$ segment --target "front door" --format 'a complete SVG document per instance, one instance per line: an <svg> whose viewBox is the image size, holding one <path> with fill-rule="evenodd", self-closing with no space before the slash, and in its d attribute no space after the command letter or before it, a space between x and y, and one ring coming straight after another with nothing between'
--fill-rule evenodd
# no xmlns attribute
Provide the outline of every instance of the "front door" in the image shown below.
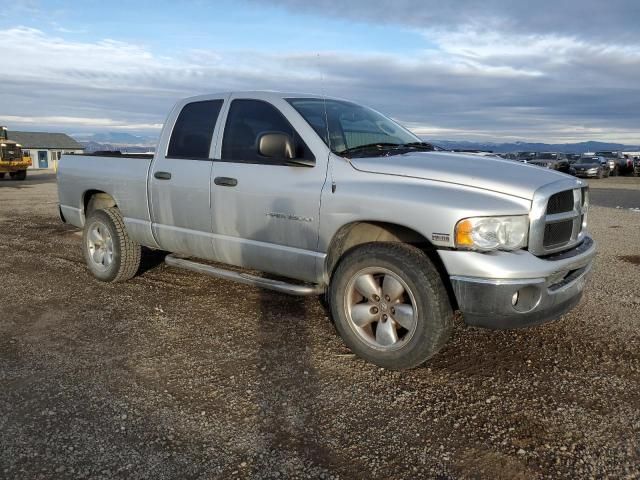
<svg viewBox="0 0 640 480"><path fill-rule="evenodd" d="M44 169L48 168L48 152L46 151L38 151L38 168Z"/></svg>
<svg viewBox="0 0 640 480"><path fill-rule="evenodd" d="M311 281L317 281L317 266L324 255L317 253L321 191L326 178L326 150L316 147L321 139L309 138L310 126L295 124L304 129L307 137L303 139L299 132L271 102L258 98L232 98L227 111L222 143L218 147L213 167L212 203L214 244L214 253L218 261L258 270ZM284 158L267 158L257 151L261 136L266 133L283 133L293 140L297 157L316 161L312 167L287 165ZM296 118L297 113L291 109L289 118ZM280 98L281 108L286 108L285 101Z"/></svg>
<svg viewBox="0 0 640 480"><path fill-rule="evenodd" d="M167 126L175 122L172 131L163 133L158 146L165 151L158 151L151 167L149 179L151 202L152 228L155 239L162 249L172 252L187 254L203 258L211 258L213 250L211 236L211 193L210 182L212 165L211 152L215 145L214 130L224 99L220 97L178 105L167 121Z"/></svg>

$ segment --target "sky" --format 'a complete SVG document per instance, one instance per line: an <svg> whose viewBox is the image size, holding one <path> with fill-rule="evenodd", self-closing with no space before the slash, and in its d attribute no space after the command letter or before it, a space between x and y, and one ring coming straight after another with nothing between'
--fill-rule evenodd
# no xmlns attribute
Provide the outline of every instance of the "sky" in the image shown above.
<svg viewBox="0 0 640 480"><path fill-rule="evenodd" d="M255 0L111 1L3 0L0 9L0 123L12 129L81 133L114 131L156 136L171 106L181 97L231 90L264 89L323 94L350 99L376 108L426 138L496 142L537 141L564 143L593 140L640 144L640 0L539 0L535 2L511 0L399 0L380 2L369 0Z"/></svg>

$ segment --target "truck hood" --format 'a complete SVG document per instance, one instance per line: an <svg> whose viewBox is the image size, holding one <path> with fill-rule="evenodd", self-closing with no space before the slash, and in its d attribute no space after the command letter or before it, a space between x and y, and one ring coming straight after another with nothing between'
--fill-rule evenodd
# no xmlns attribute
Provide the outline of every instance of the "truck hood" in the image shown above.
<svg viewBox="0 0 640 480"><path fill-rule="evenodd" d="M530 200L537 189L545 185L568 177L567 175L548 169L503 159L447 152L417 152L383 157L351 158L351 163L357 170L373 173L403 176L457 184L489 190Z"/></svg>

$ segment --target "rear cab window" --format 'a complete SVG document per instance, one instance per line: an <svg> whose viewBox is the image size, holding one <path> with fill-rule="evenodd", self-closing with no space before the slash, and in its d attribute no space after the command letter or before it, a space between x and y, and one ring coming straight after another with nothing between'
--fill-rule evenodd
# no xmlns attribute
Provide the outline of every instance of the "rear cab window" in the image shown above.
<svg viewBox="0 0 640 480"><path fill-rule="evenodd" d="M223 103L222 99L191 102L184 106L177 118L171 135L167 152L167 158L205 160L209 160L209 155L213 133Z"/></svg>

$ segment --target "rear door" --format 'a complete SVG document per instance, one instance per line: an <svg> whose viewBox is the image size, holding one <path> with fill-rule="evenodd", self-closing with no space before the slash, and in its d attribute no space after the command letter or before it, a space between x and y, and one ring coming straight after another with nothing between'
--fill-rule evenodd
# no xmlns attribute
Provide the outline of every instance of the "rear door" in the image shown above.
<svg viewBox="0 0 640 480"><path fill-rule="evenodd" d="M174 125L172 129L164 130L149 176L149 185L152 222L154 237L162 249L203 258L211 258L213 254L211 238L211 190L210 185L212 166L212 153L215 149L216 127L225 96L209 96L204 99L190 100L177 105L167 121L167 125Z"/></svg>
<svg viewBox="0 0 640 480"><path fill-rule="evenodd" d="M293 108L283 98L273 98L267 95L254 94L252 98L240 95L232 96L229 101L224 126L216 152L212 176L212 219L214 239L214 253L218 261L309 281L316 281L320 262L325 256L317 252L318 244L320 200L322 188L326 179L328 150L320 138ZM258 143L261 135L266 133L284 133L294 141L296 157L313 160L311 167L288 165L284 158L267 158L258 153Z"/></svg>

